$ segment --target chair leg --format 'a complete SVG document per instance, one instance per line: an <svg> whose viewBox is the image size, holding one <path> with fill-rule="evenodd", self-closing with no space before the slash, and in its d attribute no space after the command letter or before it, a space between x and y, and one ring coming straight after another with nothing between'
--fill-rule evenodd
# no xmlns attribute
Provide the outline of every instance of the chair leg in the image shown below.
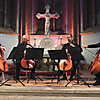
<svg viewBox="0 0 100 100"><path fill-rule="evenodd" d="M66 71L66 76L68 80L68 75Z"/></svg>
<svg viewBox="0 0 100 100"><path fill-rule="evenodd" d="M5 82L4 72L2 72L3 82Z"/></svg>

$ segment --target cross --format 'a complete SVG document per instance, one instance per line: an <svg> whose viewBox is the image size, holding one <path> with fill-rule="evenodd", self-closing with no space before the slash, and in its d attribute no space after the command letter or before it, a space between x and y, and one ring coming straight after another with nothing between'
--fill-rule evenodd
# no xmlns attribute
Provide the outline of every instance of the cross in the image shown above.
<svg viewBox="0 0 100 100"><path fill-rule="evenodd" d="M43 14L37 13L36 16L38 19L43 18L45 18L45 35L48 35L49 33L50 21L51 18L54 18L58 19L59 18L59 14L56 13L54 14L49 13L50 7L51 6L47 5L45 6L46 12L47 13Z"/></svg>

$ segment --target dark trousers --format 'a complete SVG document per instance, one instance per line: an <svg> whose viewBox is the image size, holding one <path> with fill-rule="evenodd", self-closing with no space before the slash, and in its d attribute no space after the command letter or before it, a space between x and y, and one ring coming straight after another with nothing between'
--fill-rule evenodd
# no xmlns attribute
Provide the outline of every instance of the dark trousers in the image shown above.
<svg viewBox="0 0 100 100"><path fill-rule="evenodd" d="M17 62L16 65L16 79L20 80L19 79L20 71L21 64Z"/></svg>
<svg viewBox="0 0 100 100"><path fill-rule="evenodd" d="M36 66L35 66L31 69L31 73L30 78L35 79L35 70Z"/></svg>
<svg viewBox="0 0 100 100"><path fill-rule="evenodd" d="M79 61L72 61L73 67L71 74L70 79L72 79L76 72L76 69L78 69Z"/></svg>
<svg viewBox="0 0 100 100"><path fill-rule="evenodd" d="M20 80L19 79L20 73L20 68L22 67L20 62L22 61L17 61L16 64L16 79ZM37 63L36 61L35 65L31 70L31 76L29 77L34 78L35 78L35 70Z"/></svg>
<svg viewBox="0 0 100 100"><path fill-rule="evenodd" d="M73 68L71 74L70 79L72 79L76 72L76 69L78 69L79 61L72 61ZM61 73L63 73L63 77L65 78L66 76L67 75L61 71Z"/></svg>
<svg viewBox="0 0 100 100"><path fill-rule="evenodd" d="M100 72L94 76L96 76L96 80L99 84L100 82Z"/></svg>

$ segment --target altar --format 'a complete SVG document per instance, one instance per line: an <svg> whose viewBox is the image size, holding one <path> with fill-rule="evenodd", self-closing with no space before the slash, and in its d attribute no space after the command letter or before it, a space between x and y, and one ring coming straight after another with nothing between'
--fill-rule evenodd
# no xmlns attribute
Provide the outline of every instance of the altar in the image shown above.
<svg viewBox="0 0 100 100"><path fill-rule="evenodd" d="M46 47L48 48L45 47L43 48L48 49L55 49L60 46L61 46L66 43L67 43L67 38L68 34L64 35L50 35L49 37L54 41L54 45L51 47ZM40 43L45 37L45 35L30 35L30 42L32 45L33 46L39 48L40 47ZM47 41L45 44L46 45L48 45Z"/></svg>

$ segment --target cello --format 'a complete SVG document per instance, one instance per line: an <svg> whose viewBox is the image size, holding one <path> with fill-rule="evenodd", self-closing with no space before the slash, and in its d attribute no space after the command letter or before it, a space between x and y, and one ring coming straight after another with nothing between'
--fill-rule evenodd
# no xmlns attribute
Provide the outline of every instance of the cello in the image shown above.
<svg viewBox="0 0 100 100"><path fill-rule="evenodd" d="M23 68L27 69L31 69L35 66L35 62L32 60L25 60L26 50L24 52L24 56L21 60L21 64ZM28 45L32 48L34 47L29 44L26 45Z"/></svg>
<svg viewBox="0 0 100 100"><path fill-rule="evenodd" d="M1 45L0 47L0 72L4 72L8 71L8 65L4 58L4 49Z"/></svg>
<svg viewBox="0 0 100 100"><path fill-rule="evenodd" d="M100 49L97 53L97 55L95 59L91 65L92 66L88 66L90 67L88 68L90 72L91 72L95 75L99 73L97 72L100 72Z"/></svg>
<svg viewBox="0 0 100 100"><path fill-rule="evenodd" d="M22 67L26 69L31 69L35 66L35 62L32 60L25 60L25 57L26 53L24 53L24 57L22 58L21 63Z"/></svg>
<svg viewBox="0 0 100 100"><path fill-rule="evenodd" d="M68 58L67 60L65 59L60 61L59 65L59 69L62 71L68 71L72 69L72 64L71 55L69 53L67 54Z"/></svg>

